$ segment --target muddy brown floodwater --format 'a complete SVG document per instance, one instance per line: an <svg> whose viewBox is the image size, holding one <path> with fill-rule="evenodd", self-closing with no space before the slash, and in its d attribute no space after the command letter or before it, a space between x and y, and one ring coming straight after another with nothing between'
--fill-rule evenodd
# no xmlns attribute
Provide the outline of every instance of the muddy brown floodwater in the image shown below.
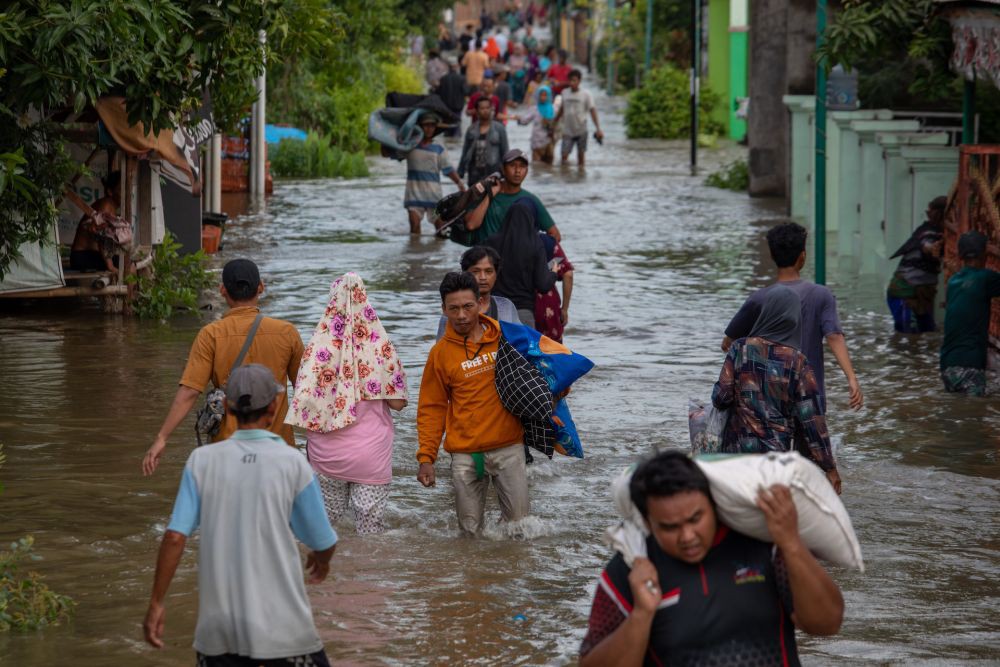
<svg viewBox="0 0 1000 667"><path fill-rule="evenodd" d="M596 369L578 384L570 402L588 455L584 460L559 459L531 468L532 510L527 539L512 540L494 528L477 541L459 538L448 481L426 490L415 481L415 401L424 357L432 344L439 311L436 284L458 261L461 247L428 236L410 239L401 203L405 166L376 159L369 179L279 182L265 210L230 224L216 267L238 255L257 259L267 284L266 313L292 321L307 338L321 313L331 278L350 269L360 273L408 368L411 404L398 418L388 533L360 539L348 523L338 526L341 540L328 582L310 588L317 624L331 658L339 664L563 664L575 662L598 572L610 555L600 536L614 516L607 489L613 473L655 448L687 446L687 396L707 397L724 358L718 349L725 324L749 290L768 281L762 232L782 214L778 204L709 188L688 174L686 143L624 140L621 100L597 96L608 140L591 149L588 169L534 168L525 185L543 199L564 234L566 252L577 270L566 343L596 361ZM73 620L40 633L0 635L0 661L5 665L189 665L197 602L195 549L188 549L168 598L166 648L158 653L142 643L141 630L157 548L191 444L191 419L175 433L158 473L148 480L139 475L140 461L163 419L200 320L192 315L165 324L127 320L71 304L0 309L0 436L9 460L1 472L0 540L33 533L48 584L78 602ZM865 411L851 414L840 370L829 367L830 427L839 448L845 502L857 528L869 570L864 574L834 571L848 601L843 631L832 639L799 639L806 664L956 664L998 660L1000 651L998 530L1000 411L996 399L970 400L943 394L936 371L936 334L915 342L893 336L879 286L834 275L833 286L866 397ZM707 171L740 154L732 148L702 153ZM510 127L511 145L527 148L528 129Z"/></svg>

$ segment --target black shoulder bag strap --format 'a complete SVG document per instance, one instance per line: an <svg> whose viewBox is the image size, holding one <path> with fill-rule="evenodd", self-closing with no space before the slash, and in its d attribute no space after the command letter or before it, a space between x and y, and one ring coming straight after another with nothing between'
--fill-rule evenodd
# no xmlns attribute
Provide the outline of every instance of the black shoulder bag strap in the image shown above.
<svg viewBox="0 0 1000 667"><path fill-rule="evenodd" d="M202 430L207 427L202 425L203 415L212 420L211 414L220 414L217 409L211 409L212 402L220 401L225 402L225 391L217 386L207 395L205 404L199 411L196 419L195 430L198 446L202 447ZM241 365L250 347L261 322L264 317L262 313L258 313L249 330L243 345L229 373L230 376L233 370ZM214 422L215 424L209 431L209 435L214 435L219 427L219 422Z"/></svg>
<svg viewBox="0 0 1000 667"><path fill-rule="evenodd" d="M231 375L232 371L242 365L242 363L251 345L257 331L264 317L263 313L258 313L248 332L247 337L229 373Z"/></svg>

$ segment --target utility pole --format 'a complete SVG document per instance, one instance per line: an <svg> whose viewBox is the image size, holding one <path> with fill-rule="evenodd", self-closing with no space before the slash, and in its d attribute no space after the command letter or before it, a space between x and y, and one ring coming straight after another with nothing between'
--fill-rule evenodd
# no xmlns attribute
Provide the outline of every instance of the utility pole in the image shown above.
<svg viewBox="0 0 1000 667"><path fill-rule="evenodd" d="M827 76L825 59L818 60L816 71L815 139L814 195L815 213L814 245L815 249L815 283L823 286L826 282L826 116L826 100ZM822 46L825 40L827 0L817 0L817 33L816 44L818 49Z"/></svg>
<svg viewBox="0 0 1000 667"><path fill-rule="evenodd" d="M609 96L614 95L614 64L613 60L614 50L614 44L615 0L608 0L608 33L606 91Z"/></svg>
<svg viewBox="0 0 1000 667"><path fill-rule="evenodd" d="M653 8L654 0L646 0L647 4L645 38L645 56L644 79L648 75L651 68L652 29L653 19Z"/></svg>
<svg viewBox="0 0 1000 667"><path fill-rule="evenodd" d="M701 45L701 0L692 0L692 22L691 26L692 40L690 83L690 164L692 176L697 174L698 156L698 145L699 123L698 112L700 96L700 67Z"/></svg>
<svg viewBox="0 0 1000 667"><path fill-rule="evenodd" d="M251 155L249 191L251 195L261 198L265 197L265 182L266 162L265 157L266 147L265 134L266 112L266 61L265 68L257 78L256 83L257 99L252 108L251 125ZM259 33L261 48L262 60L266 41L266 33L262 29Z"/></svg>

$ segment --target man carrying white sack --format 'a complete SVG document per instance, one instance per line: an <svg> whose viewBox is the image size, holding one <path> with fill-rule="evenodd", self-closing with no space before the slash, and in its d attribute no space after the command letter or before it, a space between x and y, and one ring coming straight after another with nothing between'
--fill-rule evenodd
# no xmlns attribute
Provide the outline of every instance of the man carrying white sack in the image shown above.
<svg viewBox="0 0 1000 667"><path fill-rule="evenodd" d="M650 534L645 543L648 558L636 556L630 569L621 553L615 555L601 574L581 652L580 667L607 665L723 664L734 667L756 665L799 665L795 639L795 628L813 635L833 635L839 631L845 606L840 590L800 539L796 509L788 487L776 485L761 492L756 503L766 518L773 544L748 537L719 522L706 476L694 461L678 451L667 451L642 463L633 474L627 490Z"/></svg>

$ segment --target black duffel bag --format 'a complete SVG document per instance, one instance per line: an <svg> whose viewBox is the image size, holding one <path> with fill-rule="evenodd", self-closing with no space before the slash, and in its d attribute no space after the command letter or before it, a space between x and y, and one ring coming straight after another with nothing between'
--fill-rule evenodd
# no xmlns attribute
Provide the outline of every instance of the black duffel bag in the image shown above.
<svg viewBox="0 0 1000 667"><path fill-rule="evenodd" d="M446 236L455 242L468 247L473 245L473 232L466 228L464 219L467 214L477 208L485 198L493 199L493 188L502 178L499 173L494 173L471 186L464 191L457 192L440 199L435 208L435 214L442 224L438 229L437 233L442 236Z"/></svg>

